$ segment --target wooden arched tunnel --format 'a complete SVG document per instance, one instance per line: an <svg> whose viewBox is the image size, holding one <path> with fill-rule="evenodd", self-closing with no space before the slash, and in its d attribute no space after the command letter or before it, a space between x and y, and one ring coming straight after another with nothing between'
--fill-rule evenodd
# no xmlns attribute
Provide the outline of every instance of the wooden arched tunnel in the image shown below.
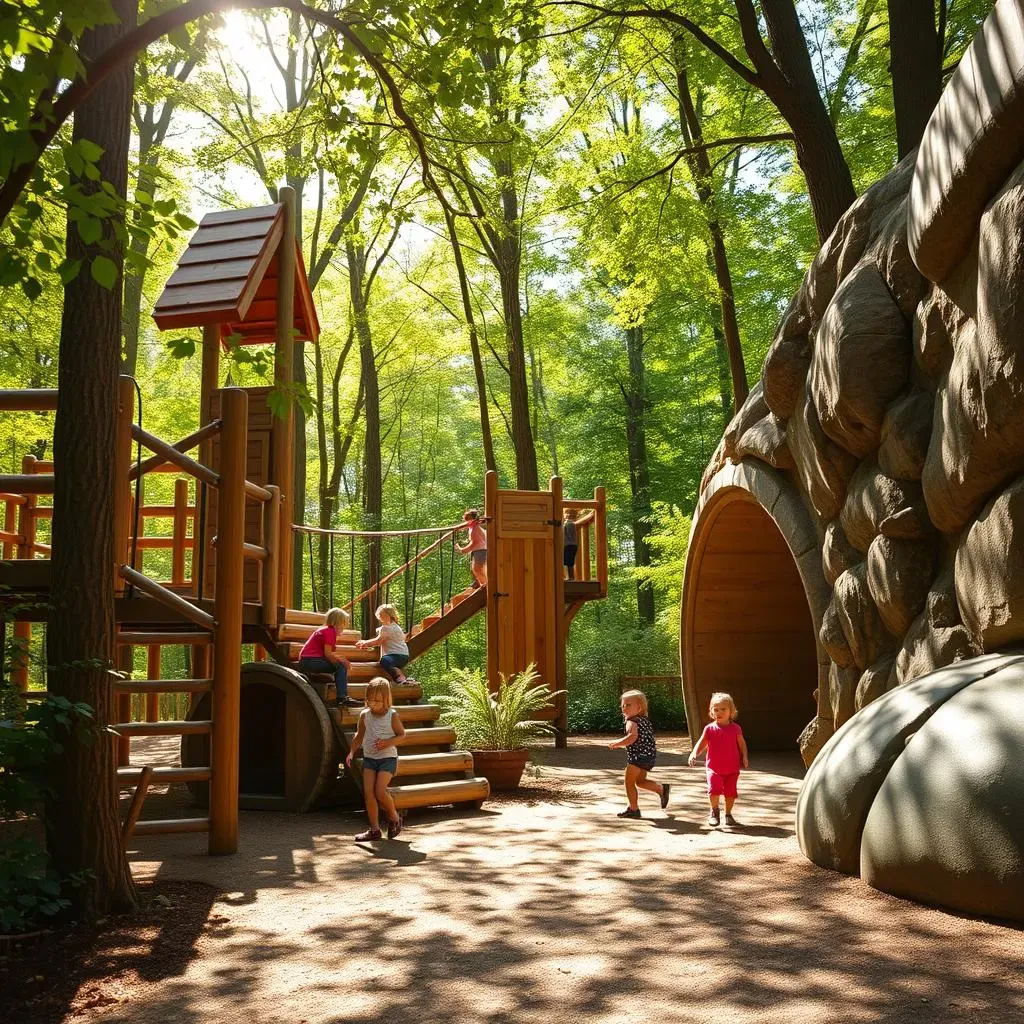
<svg viewBox="0 0 1024 1024"><path fill-rule="evenodd" d="M684 697L691 740L696 741L708 718L708 705L713 691L729 691L740 709L740 721L751 749L796 749L801 730L815 717L817 688L828 689L816 637L820 620L820 557L813 529L805 516L796 517L797 502L787 501L772 478L754 480L735 471L749 468L729 466L719 488L709 487L695 513L688 549L682 607L681 640ZM767 495L746 485L766 480L772 485Z"/></svg>

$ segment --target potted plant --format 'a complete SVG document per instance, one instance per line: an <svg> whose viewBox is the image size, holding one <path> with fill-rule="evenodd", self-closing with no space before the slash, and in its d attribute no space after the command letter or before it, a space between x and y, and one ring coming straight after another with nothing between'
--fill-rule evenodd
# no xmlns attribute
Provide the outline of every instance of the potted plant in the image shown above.
<svg viewBox="0 0 1024 1024"><path fill-rule="evenodd" d="M554 731L549 722L535 720L534 716L549 704L555 694L542 683L532 664L525 670L510 677L502 676L497 694L492 694L486 681L478 670L456 670L450 678L450 693L435 698L443 710L442 720L456 730L459 744L473 753L475 773L486 778L493 790L510 790L518 787L529 756L528 744Z"/></svg>

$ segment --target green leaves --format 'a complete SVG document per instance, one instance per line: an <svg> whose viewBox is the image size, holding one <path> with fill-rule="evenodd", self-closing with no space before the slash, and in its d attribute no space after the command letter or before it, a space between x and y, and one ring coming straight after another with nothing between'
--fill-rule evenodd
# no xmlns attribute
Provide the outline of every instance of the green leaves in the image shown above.
<svg viewBox="0 0 1024 1024"><path fill-rule="evenodd" d="M108 289L113 289L118 276L118 269L114 261L104 256L97 256L92 261L90 267L91 277L102 286Z"/></svg>

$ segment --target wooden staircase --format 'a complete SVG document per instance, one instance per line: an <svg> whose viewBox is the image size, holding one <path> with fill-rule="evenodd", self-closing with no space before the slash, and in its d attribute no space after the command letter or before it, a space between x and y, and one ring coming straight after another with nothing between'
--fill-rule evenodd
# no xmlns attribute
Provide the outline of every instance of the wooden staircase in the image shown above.
<svg viewBox="0 0 1024 1024"><path fill-rule="evenodd" d="M392 684L393 702L406 730L407 744L399 747L398 769L389 788L398 810L453 804L481 806L489 794L488 780L474 776L472 753L453 749L457 739L453 729L437 724L441 708L422 701L422 686L411 678L407 684ZM442 612L429 616L409 633L410 654L414 657L433 646L487 604L484 591L468 589L455 595ZM377 651L355 648L360 633L351 629L339 633L338 651L350 660L348 695L363 701L369 680L380 674ZM310 684L328 706L342 760L349 754L361 707L330 707L336 696L332 677L325 674L309 675ZM303 643L324 618L316 613L289 610L278 632L278 650L296 663ZM353 760L352 781L362 791L361 755Z"/></svg>

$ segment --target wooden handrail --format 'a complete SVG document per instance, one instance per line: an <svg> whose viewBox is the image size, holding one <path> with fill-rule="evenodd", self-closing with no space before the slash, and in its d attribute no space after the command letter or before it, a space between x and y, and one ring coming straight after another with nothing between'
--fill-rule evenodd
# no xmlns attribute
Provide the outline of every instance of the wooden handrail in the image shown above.
<svg viewBox="0 0 1024 1024"><path fill-rule="evenodd" d="M434 542L423 549L401 566L387 574L366 590L341 607L345 610L352 610L359 602L375 593L382 586L388 583L425 556L437 548L456 533L466 528L464 524L454 528L449 528Z"/></svg>
<svg viewBox="0 0 1024 1024"><path fill-rule="evenodd" d="M118 570L122 578L166 606L173 609L190 621L207 629L213 629L216 624L214 617L198 608L183 598L169 590L127 565L121 565Z"/></svg>
<svg viewBox="0 0 1024 1024"><path fill-rule="evenodd" d="M179 453L185 453L196 447L203 442L215 436L220 432L222 424L220 418L215 420L177 442L168 446ZM129 474L129 479L134 480L140 475L153 471L171 461L160 455L156 455L132 467ZM143 439L135 438L146 443Z"/></svg>
<svg viewBox="0 0 1024 1024"><path fill-rule="evenodd" d="M295 524L291 526L293 532L320 535L340 536L357 538L362 537L368 538L377 537L401 537L434 534L440 532L456 532L469 528L469 523L464 521L459 524L397 531L361 531L334 529L326 529ZM477 521L482 523L487 521L483 516Z"/></svg>
<svg viewBox="0 0 1024 1024"><path fill-rule="evenodd" d="M243 543L243 556L249 559L262 562L269 558L269 552L266 547L247 542Z"/></svg>
<svg viewBox="0 0 1024 1024"><path fill-rule="evenodd" d="M29 494L52 494L54 490L54 474L26 474L0 475L0 489L4 492L13 492L23 496Z"/></svg>
<svg viewBox="0 0 1024 1024"><path fill-rule="evenodd" d="M219 486L220 478L216 472L184 454L172 446L132 423L131 431L132 439L141 443L162 457L161 461L172 463L184 472L203 482L215 487ZM143 466L154 460L147 460L139 466ZM128 479L134 479L131 470Z"/></svg>
<svg viewBox="0 0 1024 1024"><path fill-rule="evenodd" d="M12 503L17 505L24 504L27 499L24 494L8 493L0 493L0 501Z"/></svg>
<svg viewBox="0 0 1024 1024"><path fill-rule="evenodd" d="M57 407L57 389L8 389L0 390L0 411L54 411Z"/></svg>
<svg viewBox="0 0 1024 1024"><path fill-rule="evenodd" d="M246 496L254 499L263 503L271 501L271 492L267 489L247 479L243 482Z"/></svg>

